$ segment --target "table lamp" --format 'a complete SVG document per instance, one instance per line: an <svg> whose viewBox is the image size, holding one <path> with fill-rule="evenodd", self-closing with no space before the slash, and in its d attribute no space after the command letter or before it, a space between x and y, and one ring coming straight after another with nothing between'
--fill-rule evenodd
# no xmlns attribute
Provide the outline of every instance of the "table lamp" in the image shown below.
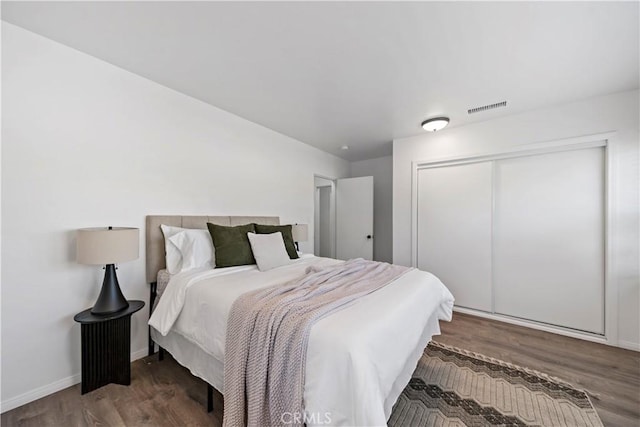
<svg viewBox="0 0 640 427"><path fill-rule="evenodd" d="M120 289L116 274L115 264L137 259L139 255L139 228L109 227L107 228L94 228L78 229L77 234L77 262L82 264L99 265L105 265L105 275L99 296L91 312L92 314L103 315L117 312L127 308L129 304Z"/></svg>
<svg viewBox="0 0 640 427"><path fill-rule="evenodd" d="M294 242L295 242L296 250L300 251L299 250L298 242L306 242L308 239L308 224L293 224L292 227L292 234Z"/></svg>

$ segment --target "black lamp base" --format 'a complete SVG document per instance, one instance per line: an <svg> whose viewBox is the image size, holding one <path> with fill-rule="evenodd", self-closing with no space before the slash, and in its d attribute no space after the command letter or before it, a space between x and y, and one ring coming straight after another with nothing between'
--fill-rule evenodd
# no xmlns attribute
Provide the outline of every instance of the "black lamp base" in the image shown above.
<svg viewBox="0 0 640 427"><path fill-rule="evenodd" d="M120 289L116 274L115 264L108 264L105 268L105 274L103 283L100 294L94 306L91 310L92 315L93 314L101 315L114 313L127 308L129 305L122 293Z"/></svg>

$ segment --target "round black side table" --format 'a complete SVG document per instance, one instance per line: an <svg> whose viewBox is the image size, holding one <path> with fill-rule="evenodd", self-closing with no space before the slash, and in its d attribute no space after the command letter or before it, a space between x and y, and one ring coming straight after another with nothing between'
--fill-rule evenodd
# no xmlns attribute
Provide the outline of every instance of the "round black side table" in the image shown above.
<svg viewBox="0 0 640 427"><path fill-rule="evenodd" d="M81 393L84 394L110 383L129 385L131 372L130 363L130 325L131 315L144 307L145 303L139 300L130 300L127 308L117 312L104 315L95 315L91 313L91 308L83 311L74 316L74 320L81 324L82 374Z"/></svg>

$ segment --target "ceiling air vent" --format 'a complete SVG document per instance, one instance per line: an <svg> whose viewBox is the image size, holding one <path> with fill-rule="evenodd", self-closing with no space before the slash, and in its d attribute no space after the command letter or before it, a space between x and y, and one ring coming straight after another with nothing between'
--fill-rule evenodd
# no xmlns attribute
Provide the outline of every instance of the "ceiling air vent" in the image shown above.
<svg viewBox="0 0 640 427"><path fill-rule="evenodd" d="M502 102L486 105L469 109L468 110L468 114L472 114L489 110L497 108L506 107L507 102L506 101L502 101Z"/></svg>

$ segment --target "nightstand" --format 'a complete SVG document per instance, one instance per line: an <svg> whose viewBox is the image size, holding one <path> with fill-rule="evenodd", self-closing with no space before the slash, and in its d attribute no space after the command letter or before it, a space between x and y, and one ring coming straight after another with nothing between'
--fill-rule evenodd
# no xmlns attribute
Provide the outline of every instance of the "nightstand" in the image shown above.
<svg viewBox="0 0 640 427"><path fill-rule="evenodd" d="M114 313L103 315L93 315L90 308L75 315L73 319L81 325L82 369L82 378L81 393L84 394L110 383L130 385L130 325L131 315L144 307L145 302L137 300L130 300L127 308Z"/></svg>

